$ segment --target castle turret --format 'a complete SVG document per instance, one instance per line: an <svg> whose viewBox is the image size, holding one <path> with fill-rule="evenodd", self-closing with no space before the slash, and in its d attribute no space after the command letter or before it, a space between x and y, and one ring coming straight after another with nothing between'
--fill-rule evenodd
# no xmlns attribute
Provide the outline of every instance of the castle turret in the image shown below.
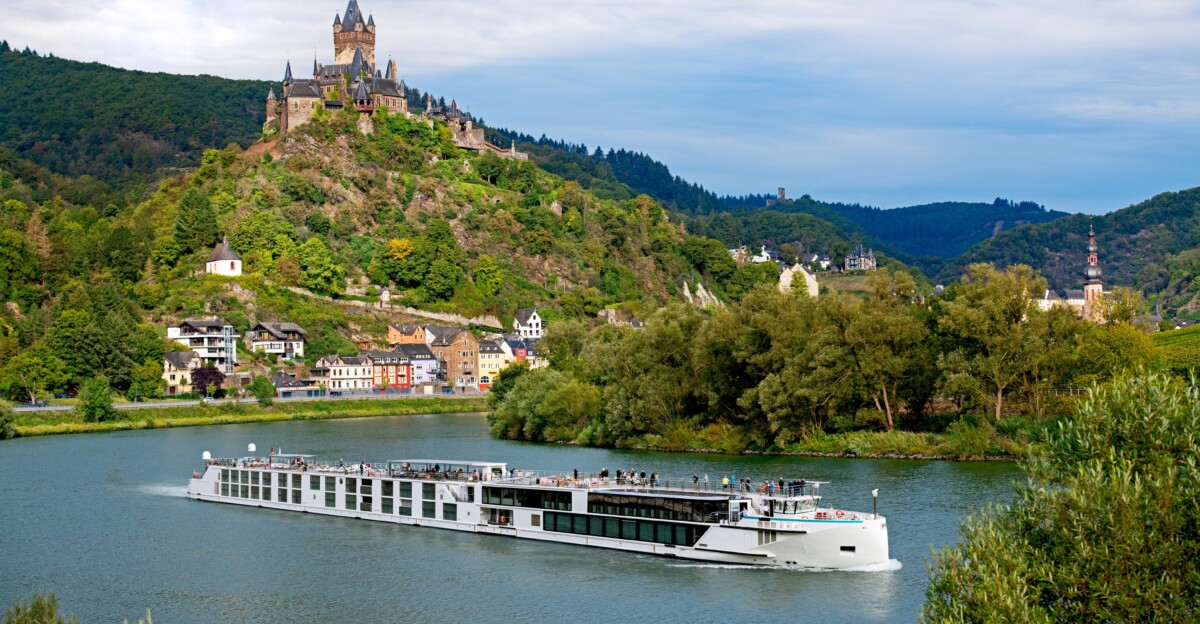
<svg viewBox="0 0 1200 624"><path fill-rule="evenodd" d="M270 88L266 101L266 121L271 122L275 120L278 106L278 102L273 90L273 88Z"/></svg>
<svg viewBox="0 0 1200 624"><path fill-rule="evenodd" d="M352 62L355 50L361 48L364 59L368 65L374 66L375 36L376 28L372 17L365 20L356 0L350 0L340 22L335 18L333 30L335 53L335 64L348 64Z"/></svg>
<svg viewBox="0 0 1200 624"><path fill-rule="evenodd" d="M397 80L397 69L395 61L389 59L389 61L384 76L385 78L393 81Z"/></svg>
<svg viewBox="0 0 1200 624"><path fill-rule="evenodd" d="M1103 297L1102 269L1098 260L1098 246L1093 228L1089 225L1087 252L1087 265L1084 270L1085 282L1083 286L1085 302L1091 303Z"/></svg>
<svg viewBox="0 0 1200 624"><path fill-rule="evenodd" d="M290 65L290 61L288 61L286 65L283 83L285 86L290 84L293 82L293 78L292 71Z"/></svg>
<svg viewBox="0 0 1200 624"><path fill-rule="evenodd" d="M357 79L362 72L369 72L370 68L365 62L361 48L355 48L348 72L352 80Z"/></svg>

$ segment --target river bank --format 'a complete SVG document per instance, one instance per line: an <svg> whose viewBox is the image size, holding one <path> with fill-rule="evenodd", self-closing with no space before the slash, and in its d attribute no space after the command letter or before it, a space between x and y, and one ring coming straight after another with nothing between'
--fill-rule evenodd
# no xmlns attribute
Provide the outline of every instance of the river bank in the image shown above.
<svg viewBox="0 0 1200 624"><path fill-rule="evenodd" d="M75 411L53 412L21 412L13 415L12 426L17 437L24 437L146 429L276 421L328 419L436 413L478 412L486 409L485 399L479 398L405 398L393 400L348 400L281 403L265 406L250 402L215 405L192 405L150 408L117 412L119 418L100 422L86 422Z"/></svg>

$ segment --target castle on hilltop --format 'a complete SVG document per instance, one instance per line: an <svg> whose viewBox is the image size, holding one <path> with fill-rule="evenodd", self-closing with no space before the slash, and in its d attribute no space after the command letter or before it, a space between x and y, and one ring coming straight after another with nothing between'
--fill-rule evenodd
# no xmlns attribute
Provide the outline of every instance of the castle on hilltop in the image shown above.
<svg viewBox="0 0 1200 624"><path fill-rule="evenodd" d="M360 114L359 128L365 132L371 132L370 116L378 108L384 108L393 114L403 114L408 117L418 116L431 125L436 120L444 122L453 134L455 144L460 148L475 151L489 151L505 158L528 160L528 155L515 150L515 143L506 150L485 140L483 128L475 127L473 119L461 112L453 100L447 108L435 107L427 96L425 110L418 115L410 113L408 103L408 88L398 76L397 64L390 59L382 72L375 65L376 26L372 15L364 16L356 0L350 0L343 15L336 15L332 26L334 45L334 63L325 66L314 60L311 78L294 76L289 60L286 65L281 91L282 99L277 99L273 88L269 90L266 102L267 127L286 133L310 121L318 108L334 111L351 108Z"/></svg>

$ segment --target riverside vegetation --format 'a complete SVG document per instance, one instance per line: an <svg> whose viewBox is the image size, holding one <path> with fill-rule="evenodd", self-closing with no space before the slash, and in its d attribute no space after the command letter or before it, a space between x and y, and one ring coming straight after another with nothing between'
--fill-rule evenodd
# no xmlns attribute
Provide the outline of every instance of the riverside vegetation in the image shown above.
<svg viewBox="0 0 1200 624"><path fill-rule="evenodd" d="M1096 326L1061 308L1041 311L1030 296L1045 287L1028 266L1014 266L1002 271L978 263L941 297L922 300L907 273L878 271L867 280L872 291L865 297L833 292L813 300L761 286L727 308L709 311L671 303L648 317L644 330L607 326L592 328L568 320L550 326L543 344L552 366L545 370L505 369L490 393L490 421L494 434L511 439L670 450L711 449L726 452L807 452L941 456L964 459L998 456L1021 457L1046 439L1046 431L1070 409L1072 398L1060 391L1107 380L1131 365L1165 370L1169 360L1147 335L1131 325L1137 296L1119 291L1109 299L1108 324Z"/></svg>

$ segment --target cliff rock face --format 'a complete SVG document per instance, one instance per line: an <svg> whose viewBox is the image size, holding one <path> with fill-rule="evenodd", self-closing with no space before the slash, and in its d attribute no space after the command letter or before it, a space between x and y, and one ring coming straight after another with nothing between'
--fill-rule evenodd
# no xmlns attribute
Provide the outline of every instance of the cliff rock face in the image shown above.
<svg viewBox="0 0 1200 624"><path fill-rule="evenodd" d="M700 308L723 308L724 304L714 295L707 290L701 283L697 283L695 294L693 294L687 281L683 282L682 299L690 304Z"/></svg>

